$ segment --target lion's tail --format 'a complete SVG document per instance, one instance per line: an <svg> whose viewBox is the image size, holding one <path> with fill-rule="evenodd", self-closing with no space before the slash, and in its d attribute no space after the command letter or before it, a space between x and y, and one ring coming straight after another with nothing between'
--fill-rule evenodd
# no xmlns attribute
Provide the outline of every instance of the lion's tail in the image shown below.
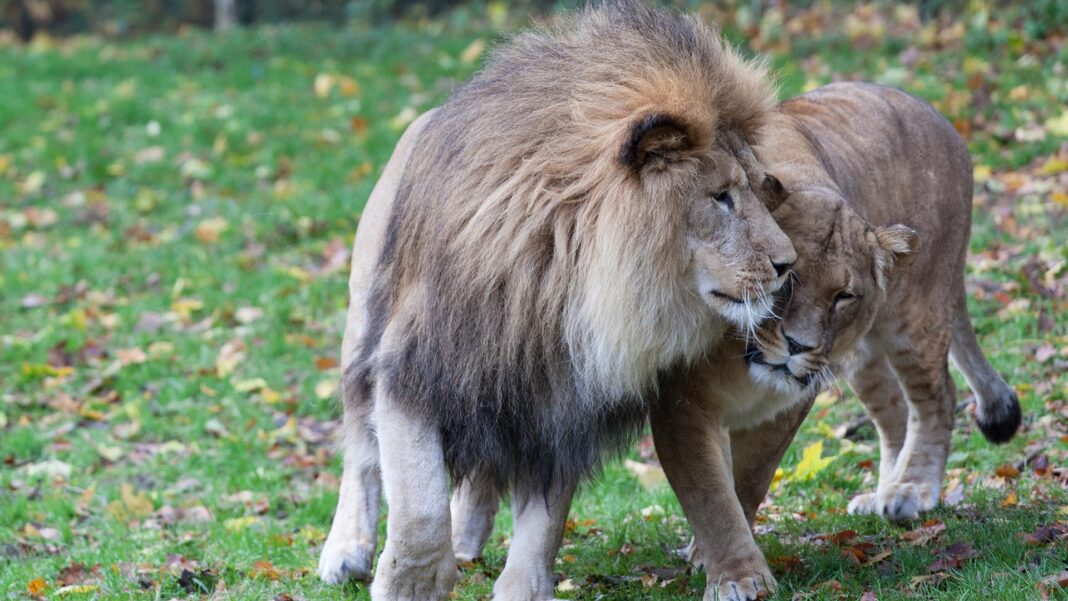
<svg viewBox="0 0 1068 601"><path fill-rule="evenodd" d="M1021 409L1017 395L999 374L990 365L979 346L966 309L961 308L954 319L950 356L951 360L963 374L976 399L976 415L977 425L988 440L996 444L1005 443L1013 437L1019 428L1022 418Z"/></svg>

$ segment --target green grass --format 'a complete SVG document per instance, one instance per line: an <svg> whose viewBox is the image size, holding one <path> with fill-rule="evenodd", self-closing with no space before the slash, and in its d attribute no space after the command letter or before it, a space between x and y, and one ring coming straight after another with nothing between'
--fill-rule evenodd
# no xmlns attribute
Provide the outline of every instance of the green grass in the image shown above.
<svg viewBox="0 0 1068 601"><path fill-rule="evenodd" d="M156 599L227 592L233 598L367 599L362 587L327 588L314 577L314 565L334 509L340 462L327 437L340 413L333 390L346 301L345 257L363 204L407 120L437 103L479 65L466 51L476 38L491 43L524 19L495 9L487 19L462 10L432 22L407 22L374 29L315 26L265 27L218 36L196 33L115 43L90 37L0 50L0 340L0 591L19 598L37 587L43 597ZM963 501L932 512L947 528L931 543L911 547L900 535L910 528L843 514L849 497L872 487L876 443L869 428L858 445L845 443L827 432L861 412L852 396L815 410L783 462L789 475L806 446L822 439L835 461L811 481L782 483L761 518L759 541L781 577L780 599L854 599L871 590L880 598L1036 599L1036 582L1065 568L1065 541L1030 545L1020 535L1063 518L1068 496L1058 479L1025 469L1017 479L996 478L997 467L1020 460L1038 444L1053 468L1066 465L1068 291L1065 169L1038 170L1067 140L1049 130L1037 140L1016 134L1060 116L1068 99L1068 46L1032 39L1003 23L988 27L970 15L963 35L931 46L921 30L888 28L887 35L851 39L840 13L820 32L794 32L771 17L745 31L743 19L726 27L734 39L768 51L781 76L784 97L839 77L891 82L931 100L969 133L976 164L993 174L978 190L969 281L973 318L991 362L1016 385L1027 413L1027 428L1013 443L995 448L984 442L967 415L959 415L949 478L963 483ZM698 599L705 579L674 554L690 536L669 488L644 489L615 462L578 495L556 571L574 587L558 594L569 599ZM483 564L465 570L457 599L486 599L504 558L510 516L503 510ZM964 541L976 552L939 582L912 583L929 573L934 551ZM891 552L877 564L857 565L842 550L862 544L868 555ZM858 533L840 546L816 537L845 530ZM98 589L59 593L61 586L88 582Z"/></svg>

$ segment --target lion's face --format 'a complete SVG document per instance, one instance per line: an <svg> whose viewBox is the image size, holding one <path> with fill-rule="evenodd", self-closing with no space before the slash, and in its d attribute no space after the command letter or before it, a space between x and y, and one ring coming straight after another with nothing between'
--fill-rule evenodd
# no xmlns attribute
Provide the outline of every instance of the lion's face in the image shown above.
<svg viewBox="0 0 1068 601"><path fill-rule="evenodd" d="M780 304L782 319L766 323L758 331L753 345L747 351L750 372L757 381L769 382L784 391L799 392L824 385L832 376L830 367L855 349L860 340L868 331L886 299L888 286L897 268L907 263L919 244L915 232L903 225L873 227L851 209L839 198L822 192L794 194L777 217L792 239L800 254L795 268L796 278L785 290Z"/></svg>
<svg viewBox="0 0 1068 601"><path fill-rule="evenodd" d="M757 195L750 184L761 185L766 175L751 164L743 164L744 159L726 149L720 149L712 153L708 161L709 168L702 176L685 204L686 212L685 236L692 259L692 278L697 294L710 308L738 327L751 330L762 321L771 316L773 308L772 294L783 286L797 256L790 240L773 219L761 196Z"/></svg>

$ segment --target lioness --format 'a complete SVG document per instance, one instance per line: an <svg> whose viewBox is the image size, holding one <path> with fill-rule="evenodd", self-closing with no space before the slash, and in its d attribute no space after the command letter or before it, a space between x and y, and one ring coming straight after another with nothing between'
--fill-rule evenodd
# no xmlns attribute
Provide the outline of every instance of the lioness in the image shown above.
<svg viewBox="0 0 1068 601"><path fill-rule="evenodd" d="M445 469L458 481L476 473L488 487L513 489L515 532L505 568L494 587L495 600L546 600L553 596L552 562L578 479L595 469L604 450L619 450L644 421L661 373L696 360L720 340L728 322L746 326L770 315L770 295L781 287L797 254L749 185L766 179L750 148L775 102L764 69L745 61L699 21L622 1L562 19L550 30L522 34L492 56L483 70L436 111L419 120L403 137L363 214L353 253L350 307L343 346L344 470L335 520L320 560L319 573L328 583L369 576L374 547L381 475L390 509L386 541L370 592L377 601L422 601L446 599L456 578Z"/></svg>
<svg viewBox="0 0 1068 601"><path fill-rule="evenodd" d="M978 346L966 309L963 273L971 220L972 171L967 150L959 135L929 104L895 89L869 84L834 84L784 103L768 129L767 144L758 148L758 155L784 187L783 202L772 214L794 242L799 257L781 321L770 320L747 342L719 346L704 368L670 380L677 390L664 393L678 402L659 405L652 415L654 438L661 462L695 532L694 559L708 566L710 582L720 573L751 572L768 584L772 577L751 536L747 521L766 492L776 465L814 396L833 374L846 375L878 428L881 450L878 491L859 495L848 505L851 513L878 513L892 520L913 518L937 504L953 425L955 390L947 368L951 356L976 394L978 426L991 442L1005 442L1016 432L1022 417L1016 395L989 365ZM753 599L761 581L748 590L720 587L720 599ZM785 410L786 414L770 425L760 423Z"/></svg>

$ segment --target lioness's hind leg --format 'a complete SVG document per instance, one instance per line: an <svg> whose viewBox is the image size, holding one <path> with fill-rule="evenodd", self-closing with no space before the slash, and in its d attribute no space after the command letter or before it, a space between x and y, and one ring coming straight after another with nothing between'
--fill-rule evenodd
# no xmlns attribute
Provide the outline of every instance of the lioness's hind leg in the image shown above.
<svg viewBox="0 0 1068 601"><path fill-rule="evenodd" d="M891 520L913 519L937 505L952 435L955 404L955 388L948 370L948 332L926 332L927 336L922 338L924 346L918 349L904 348L891 352L890 359L905 391L909 410L909 417L905 441L895 464L891 482L880 488L877 495L877 508L879 513Z"/></svg>
<svg viewBox="0 0 1068 601"><path fill-rule="evenodd" d="M318 571L321 579L330 584L339 584L351 579L369 582L377 539L377 525L380 507L381 483L378 442L372 423L373 404L349 377L342 385L344 412L341 442L344 463L339 498L332 526L320 557Z"/></svg>
<svg viewBox="0 0 1068 601"><path fill-rule="evenodd" d="M908 405L900 385L884 354L873 350L850 377L850 384L864 406L878 432L880 447L880 457L878 490L882 490L892 483L896 462L905 442L909 415ZM877 492L859 494L850 501L848 511L852 514L865 514L877 512Z"/></svg>
<svg viewBox="0 0 1068 601"><path fill-rule="evenodd" d="M461 563L472 561L481 556L484 547L491 533L500 502L500 494L496 487L484 478L476 474L456 484L451 498L450 507L452 523L452 536L453 546L457 561Z"/></svg>
<svg viewBox="0 0 1068 601"><path fill-rule="evenodd" d="M553 568L557 551L560 545L570 505L576 486L575 482L554 482L547 491L543 487L519 483L513 494L513 535L504 569L493 586L493 601L549 601L553 599L555 587Z"/></svg>
<svg viewBox="0 0 1068 601"><path fill-rule="evenodd" d="M380 386L376 386L374 416L379 438L383 482L389 511L385 547L379 559L371 590L371 597L376 601L444 601L451 592L457 577L457 569L450 539L450 522L446 473L440 430L397 404Z"/></svg>

